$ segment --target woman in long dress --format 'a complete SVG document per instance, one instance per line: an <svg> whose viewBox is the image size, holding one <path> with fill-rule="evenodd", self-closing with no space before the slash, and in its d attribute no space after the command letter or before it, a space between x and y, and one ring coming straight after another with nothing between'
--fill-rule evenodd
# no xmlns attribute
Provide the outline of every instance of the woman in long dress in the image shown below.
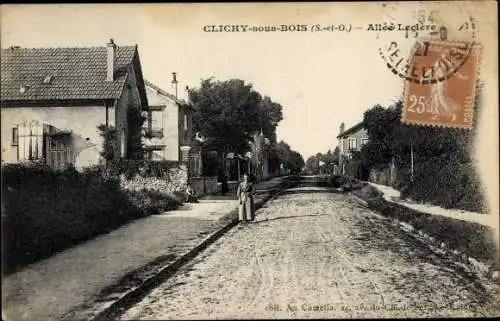
<svg viewBox="0 0 500 321"><path fill-rule="evenodd" d="M249 221L253 221L255 217L254 208L254 204L253 206L254 201L253 197L255 191L253 183L250 182L247 174L244 174L242 182L238 186L237 192L237 196L239 200L239 221L243 221L247 222Z"/></svg>
<svg viewBox="0 0 500 321"><path fill-rule="evenodd" d="M431 111L434 116L433 118L441 116L450 117L452 118L452 122L455 122L458 112L461 108L460 104L457 103L450 97L445 92L446 81L439 81L430 87L430 106ZM445 72L438 66L439 60L434 65L436 72L436 78L445 77ZM469 78L466 76L464 76L457 70L453 76L457 76L461 80L465 80ZM442 55L443 60L446 56Z"/></svg>

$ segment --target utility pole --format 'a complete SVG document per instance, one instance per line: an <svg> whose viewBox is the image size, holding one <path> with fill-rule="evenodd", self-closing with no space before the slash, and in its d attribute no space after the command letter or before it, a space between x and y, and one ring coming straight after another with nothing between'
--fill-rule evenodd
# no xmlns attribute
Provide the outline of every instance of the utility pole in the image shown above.
<svg viewBox="0 0 500 321"><path fill-rule="evenodd" d="M411 180L413 183L414 173L414 162L413 147L413 143L411 143Z"/></svg>

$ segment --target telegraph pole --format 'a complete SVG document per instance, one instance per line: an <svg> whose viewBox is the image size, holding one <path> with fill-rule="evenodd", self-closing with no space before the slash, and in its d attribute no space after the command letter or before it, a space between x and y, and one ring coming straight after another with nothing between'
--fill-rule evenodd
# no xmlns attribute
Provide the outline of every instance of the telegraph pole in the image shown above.
<svg viewBox="0 0 500 321"><path fill-rule="evenodd" d="M413 143L411 143L411 180L413 183L414 173L414 160L413 147Z"/></svg>

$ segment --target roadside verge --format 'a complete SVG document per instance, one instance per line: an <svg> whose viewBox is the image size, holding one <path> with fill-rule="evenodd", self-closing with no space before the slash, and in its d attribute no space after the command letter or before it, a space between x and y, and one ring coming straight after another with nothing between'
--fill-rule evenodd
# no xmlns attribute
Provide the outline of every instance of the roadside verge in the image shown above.
<svg viewBox="0 0 500 321"><path fill-rule="evenodd" d="M365 202L367 207L385 216L393 218L401 222L407 223L420 232L428 235L442 244L455 251L466 260L473 258L487 265L492 270L498 270L498 254L493 229L488 226L474 222L461 220L454 218L424 213L402 205L388 201L382 197L382 193L372 186L367 185L361 189L350 192Z"/></svg>

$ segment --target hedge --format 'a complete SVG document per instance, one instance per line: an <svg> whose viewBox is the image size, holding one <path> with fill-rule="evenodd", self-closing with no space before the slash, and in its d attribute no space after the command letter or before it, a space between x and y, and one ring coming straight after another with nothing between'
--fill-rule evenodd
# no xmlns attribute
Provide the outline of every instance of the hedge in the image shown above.
<svg viewBox="0 0 500 321"><path fill-rule="evenodd" d="M109 175L114 176L118 175L123 174L128 178L134 177L136 175L140 175L144 177L163 177L167 174L169 169L179 166L179 162L175 161L163 160L159 161L145 160L120 159L109 162L106 170ZM101 170L105 170L102 166Z"/></svg>
<svg viewBox="0 0 500 321"><path fill-rule="evenodd" d="M2 166L2 204L2 247L4 272L9 273L27 264L35 262L68 247L114 229L130 220L178 207L180 203L175 197L151 191L129 192L121 189L119 180L115 177L106 177L99 168L92 168L80 173L73 169L59 172L42 165L27 165L14 164Z"/></svg>
<svg viewBox="0 0 500 321"><path fill-rule="evenodd" d="M417 201L429 202L447 208L453 208L482 213L487 213L487 208L484 197L483 189L474 164L470 162L462 162L452 159L446 159L439 157L434 157L415 164L413 182L410 181L410 172L406 169L400 171L398 181L395 185L401 189L401 195L404 199L407 197Z"/></svg>

